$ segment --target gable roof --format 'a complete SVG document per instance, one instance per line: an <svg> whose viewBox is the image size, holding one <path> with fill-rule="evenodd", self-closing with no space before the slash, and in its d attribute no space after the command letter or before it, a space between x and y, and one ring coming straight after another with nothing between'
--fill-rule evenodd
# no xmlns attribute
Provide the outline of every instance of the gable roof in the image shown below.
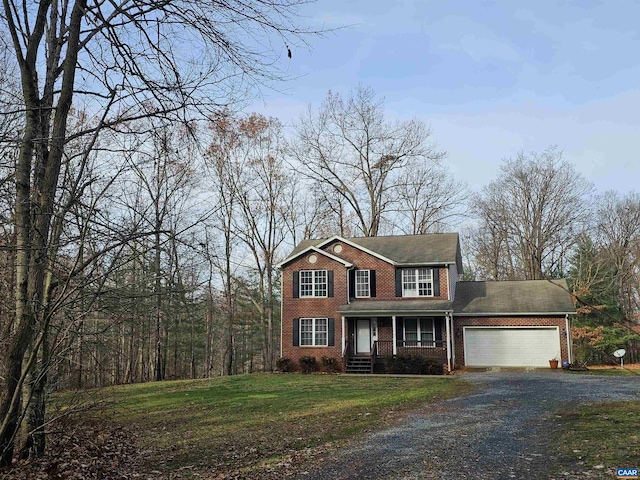
<svg viewBox="0 0 640 480"><path fill-rule="evenodd" d="M300 255L312 246L319 248L333 241L341 241L363 249L398 266L421 265L430 265L457 264L459 274L462 272L462 265L458 233L439 233L437 234L366 237L342 238L337 236L332 238L305 240L297 245L288 257L280 264L282 265Z"/></svg>
<svg viewBox="0 0 640 480"><path fill-rule="evenodd" d="M456 294L453 308L456 315L525 314L575 314L576 312L566 280L556 280L499 281L487 281L457 282L456 287Z"/></svg>
<svg viewBox="0 0 640 480"><path fill-rule="evenodd" d="M308 246L300 251L294 256L290 256L282 262L276 265L276 268L280 268L286 263L296 257L305 253L310 252L316 252L333 260L339 263L341 263L346 267L352 267L353 264L343 259L331 254L312 245Z"/></svg>

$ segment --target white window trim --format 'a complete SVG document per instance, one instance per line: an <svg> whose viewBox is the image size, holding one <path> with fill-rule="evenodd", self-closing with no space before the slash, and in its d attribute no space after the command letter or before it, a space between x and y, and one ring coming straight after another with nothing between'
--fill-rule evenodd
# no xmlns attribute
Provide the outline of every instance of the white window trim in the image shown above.
<svg viewBox="0 0 640 480"><path fill-rule="evenodd" d="M435 317L404 317L403 320L403 343L405 348L411 348L436 347ZM406 345L406 319L415 319L417 326L417 341L421 345L414 345L410 346ZM431 319L431 330L433 341L432 339L431 345L422 345L421 334L420 319Z"/></svg>
<svg viewBox="0 0 640 480"><path fill-rule="evenodd" d="M328 270L303 270L299 271L299 280L298 284L299 294L299 298L328 298L329 286ZM312 284L311 282L312 290L311 295L302 295L302 272L311 272ZM318 295L317 292L319 283L316 282L316 276L315 272L321 272L321 271L325 272L325 280L324 284L326 293L323 295Z"/></svg>
<svg viewBox="0 0 640 480"><path fill-rule="evenodd" d="M355 298L370 298L371 294L370 275L370 270L356 270L355 273ZM358 295L358 284L359 286L358 278L358 274L360 273L366 273L366 275L367 295Z"/></svg>
<svg viewBox="0 0 640 480"><path fill-rule="evenodd" d="M328 347L329 333L329 325L328 318L325 317L317 318L304 317L299 319L299 347ZM302 320L312 320L312 341L311 345L307 345L302 343ZM326 344L317 344L316 341L317 324L319 320L324 320L326 328L325 332L326 334Z"/></svg>
<svg viewBox="0 0 640 480"><path fill-rule="evenodd" d="M434 297L434 283L435 268L426 268L423 267L419 268L412 269L402 268L402 277L401 279L402 283L402 296L410 298L427 297ZM419 282L419 270L431 270L431 295L420 295ZM413 271L415 276L415 295L411 295L407 294L405 289L404 272L406 271Z"/></svg>

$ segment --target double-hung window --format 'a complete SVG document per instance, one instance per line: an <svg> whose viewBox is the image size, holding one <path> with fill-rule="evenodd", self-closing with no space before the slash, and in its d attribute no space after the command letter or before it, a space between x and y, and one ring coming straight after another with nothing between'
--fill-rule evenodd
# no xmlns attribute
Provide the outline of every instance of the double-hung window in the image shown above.
<svg viewBox="0 0 640 480"><path fill-rule="evenodd" d="M365 298L370 297L370 270L355 270L355 294L356 298Z"/></svg>
<svg viewBox="0 0 640 480"><path fill-rule="evenodd" d="M404 318L404 338L405 346L412 347L418 346L423 347L431 347L435 346L434 337L434 318L430 317L425 317L421 318Z"/></svg>
<svg viewBox="0 0 640 480"><path fill-rule="evenodd" d="M327 270L306 270L304 271L300 271L300 297L326 297L328 292L327 285Z"/></svg>
<svg viewBox="0 0 640 480"><path fill-rule="evenodd" d="M403 297L433 296L433 270L430 268L420 268L416 269L402 269L402 285Z"/></svg>
<svg viewBox="0 0 640 480"><path fill-rule="evenodd" d="M328 318L300 318L300 346L328 346Z"/></svg>

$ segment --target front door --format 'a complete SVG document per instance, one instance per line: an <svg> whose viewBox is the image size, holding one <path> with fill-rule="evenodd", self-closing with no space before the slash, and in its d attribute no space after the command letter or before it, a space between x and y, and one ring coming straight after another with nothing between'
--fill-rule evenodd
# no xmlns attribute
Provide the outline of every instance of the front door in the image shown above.
<svg viewBox="0 0 640 480"><path fill-rule="evenodd" d="M371 354L371 336L370 319L357 319L356 324L356 354Z"/></svg>

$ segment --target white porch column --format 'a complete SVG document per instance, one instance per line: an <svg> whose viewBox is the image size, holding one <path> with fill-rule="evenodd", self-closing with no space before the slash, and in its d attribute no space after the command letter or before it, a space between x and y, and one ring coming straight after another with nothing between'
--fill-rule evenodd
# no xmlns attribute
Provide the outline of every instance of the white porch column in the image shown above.
<svg viewBox="0 0 640 480"><path fill-rule="evenodd" d="M451 336L451 349L452 367L456 368L455 367L456 362L455 361L456 359L455 334L454 318L452 314L450 314Z"/></svg>
<svg viewBox="0 0 640 480"><path fill-rule="evenodd" d="M570 323L569 316L567 313L565 316L566 330L567 350L568 358L568 362L573 364L572 359L572 341L570 327Z"/></svg>
<svg viewBox="0 0 640 480"><path fill-rule="evenodd" d="M451 346L451 332L450 317L448 313L445 317L446 331L446 340L447 356L448 368L450 372L452 369Z"/></svg>
<svg viewBox="0 0 640 480"><path fill-rule="evenodd" d="M346 351L346 346L345 327L345 317L343 316L341 317L342 321L341 329L342 337L342 354L344 357L344 355Z"/></svg>
<svg viewBox="0 0 640 480"><path fill-rule="evenodd" d="M397 355L397 349L396 328L396 317L394 314L392 317L392 331L393 351L393 355Z"/></svg>

